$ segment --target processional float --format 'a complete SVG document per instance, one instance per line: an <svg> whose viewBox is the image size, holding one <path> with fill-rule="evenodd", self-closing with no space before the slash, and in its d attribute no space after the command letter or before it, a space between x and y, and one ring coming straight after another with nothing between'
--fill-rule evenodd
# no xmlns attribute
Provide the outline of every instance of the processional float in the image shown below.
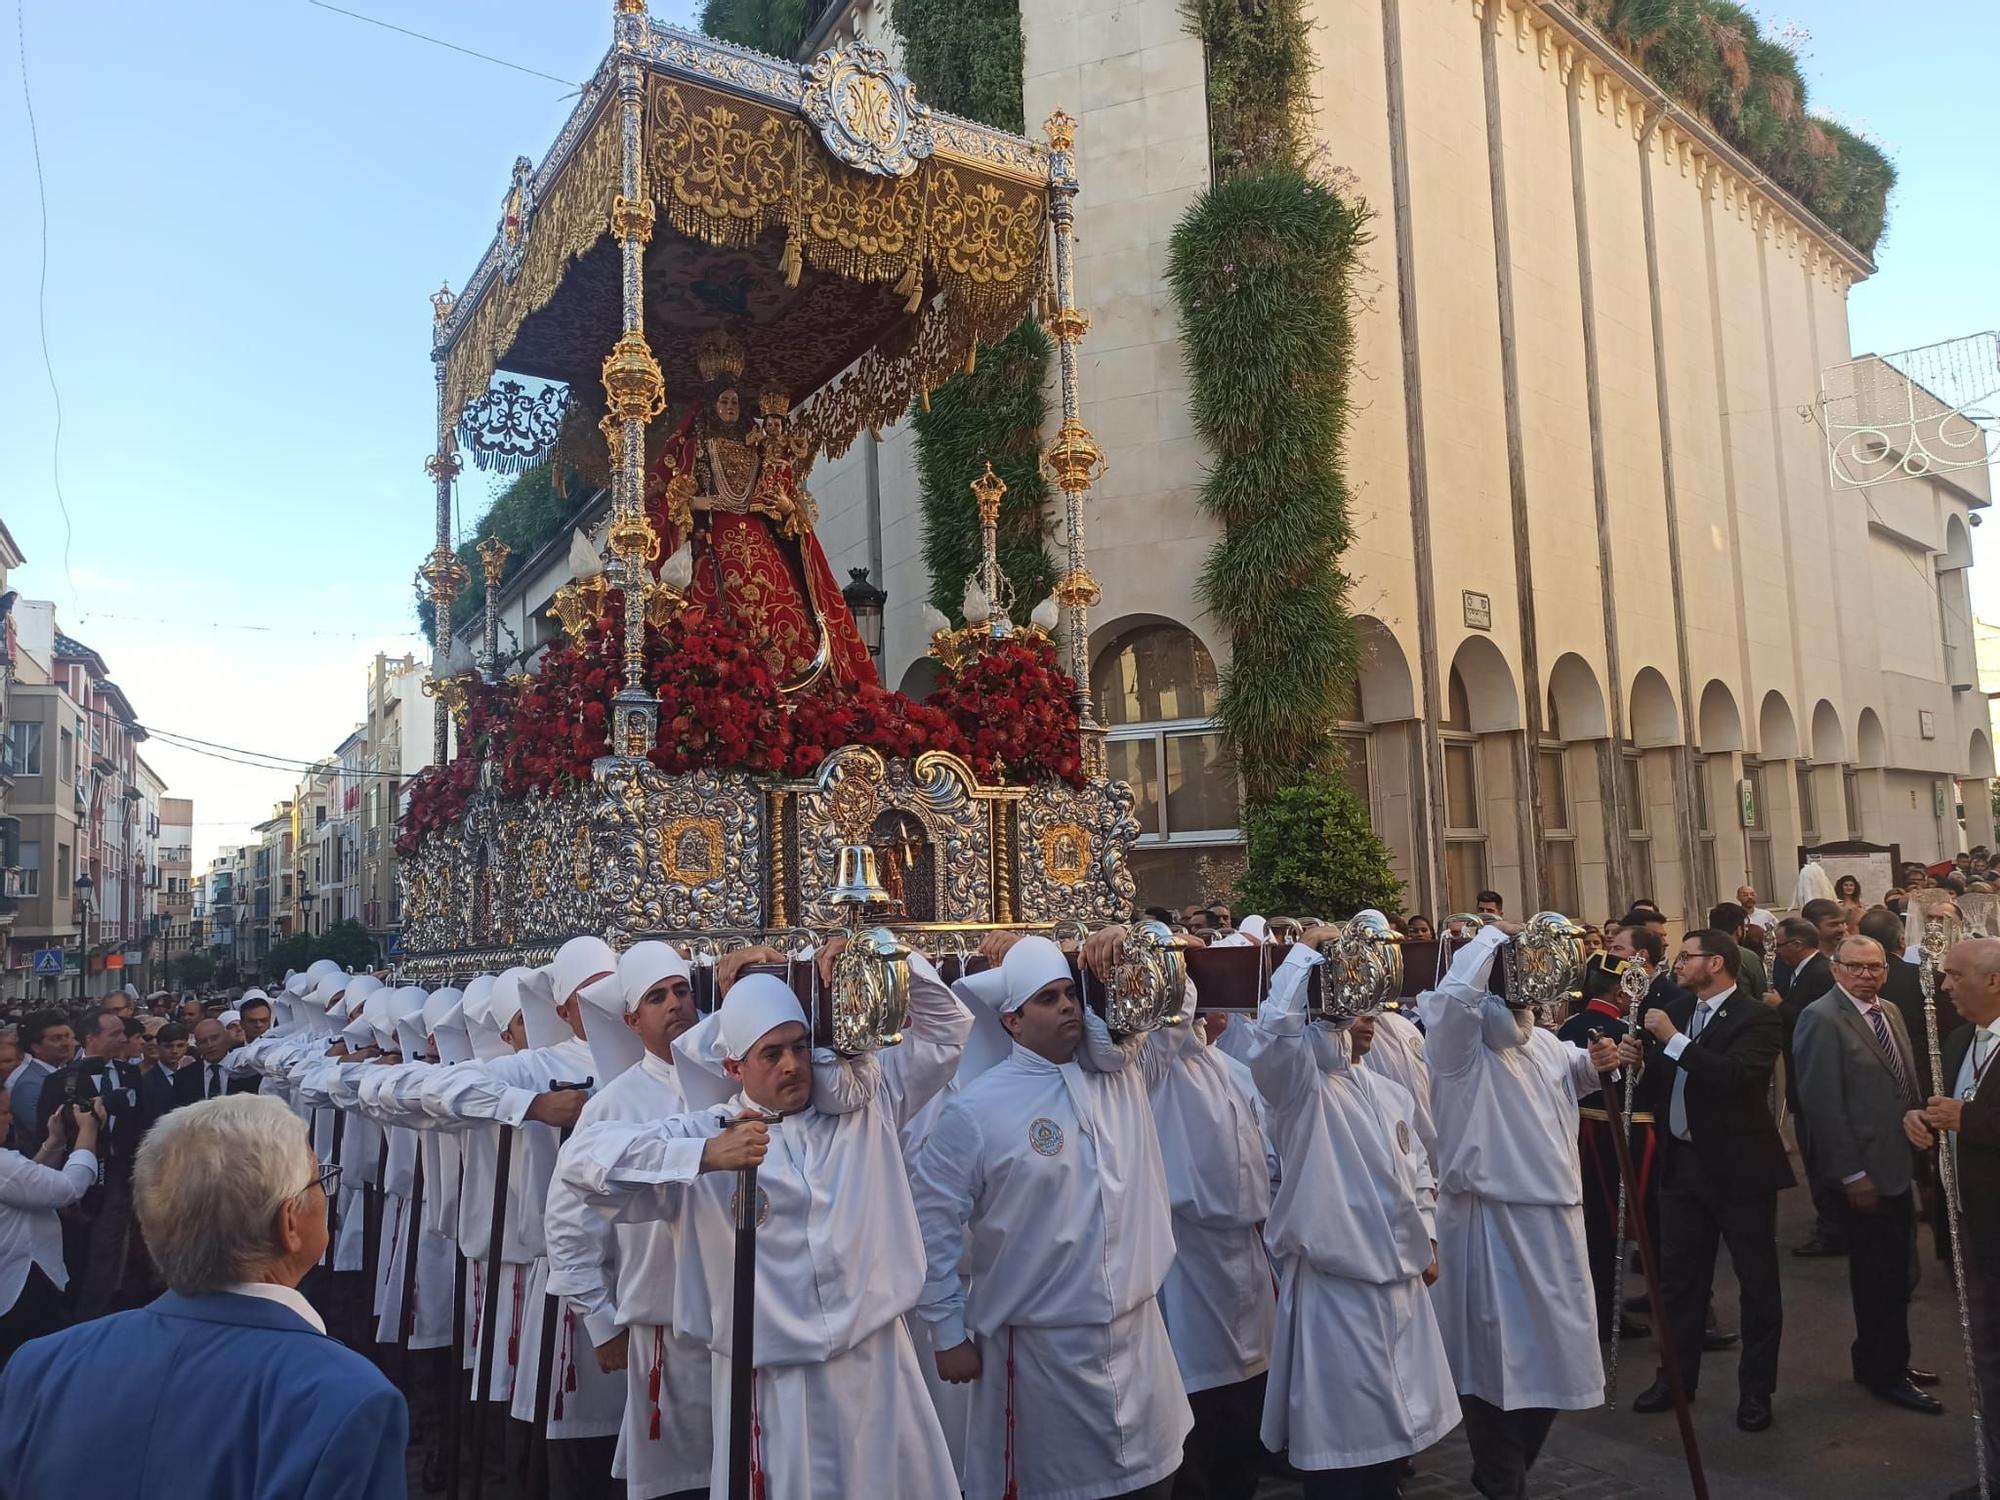
<svg viewBox="0 0 2000 1500"><path fill-rule="evenodd" d="M760 939L792 951L840 931L848 943L825 986L812 963L790 969L823 1039L849 1052L895 1042L906 1002L905 944L918 940L960 965L991 927L1097 927L1130 913L1134 793L1109 777L1086 689L1089 610L1100 594L1086 564L1085 501L1105 459L1080 419L1077 348L1088 327L1073 290L1074 121L1057 111L1040 144L928 109L876 48L852 43L796 64L654 24L640 0L616 0L613 43L546 156L516 161L495 238L462 292L432 297L437 446L426 462L436 506L436 544L419 569L435 617L433 767L411 783L400 835L401 981L433 985L548 958L572 935L676 940L703 960ZM895 421L1032 315L1057 344L1062 414L1040 460L1063 505L1063 552L1052 597L1017 627L996 558L998 476L965 475L981 512L985 556L967 591L966 623L934 633L946 694L921 705L882 691L813 534L812 463ZM453 670L452 605L471 581L452 534L454 490L466 460L515 474L551 456L609 493L606 554L584 543L552 610L564 632L526 671L499 672L497 603L510 549L492 537L476 553L486 587L483 643L473 670ZM1178 1007L1178 959L1164 934L1135 932L1115 989L1127 1028L1157 1024Z"/></svg>
<svg viewBox="0 0 2000 1500"><path fill-rule="evenodd" d="M1074 289L1075 122L1058 110L1038 143L929 109L878 49L855 42L795 64L653 23L640 0L616 0L614 41L547 155L516 160L495 238L461 293L432 297L437 446L425 464L435 496L436 543L419 570L435 617L433 767L411 782L398 843L403 911L397 980L434 986L548 958L570 936L668 939L707 963L754 941L797 952L838 932L848 940L828 981L811 962L783 966L825 1043L856 1053L898 1040L910 943L938 951L948 977L970 965L981 934L999 928L1081 933L1131 917L1135 794L1109 776L1087 689L1089 612L1100 593L1087 565L1085 503L1105 458L1081 420L1077 350L1090 325ZM945 685L921 706L879 687L813 533L810 469L901 417L1031 316L1057 346L1061 414L1039 460L1063 507L1058 582L1021 626L995 552L1003 485L990 469L965 478L981 523L982 557L965 590L964 624L933 620L932 649ZM497 601L511 554L497 537L462 558L452 544L453 494L466 459L511 474L550 458L609 492L607 554L582 541L551 609L563 632L525 671L500 672ZM1081 987L1118 1030L1142 1030L1177 1019L1190 973L1209 1009L1254 1009L1283 949L1187 950L1158 924L1133 924L1109 982ZM1379 915L1365 914L1324 945L1307 1004L1335 1021L1397 1002L1418 972ZM1507 988L1536 996L1574 984L1581 946L1544 925L1507 966ZM472 670L453 670L452 611L476 556L485 586L483 641ZM490 1389L492 1295L477 1386ZM497 1208L488 1293L499 1270Z"/></svg>

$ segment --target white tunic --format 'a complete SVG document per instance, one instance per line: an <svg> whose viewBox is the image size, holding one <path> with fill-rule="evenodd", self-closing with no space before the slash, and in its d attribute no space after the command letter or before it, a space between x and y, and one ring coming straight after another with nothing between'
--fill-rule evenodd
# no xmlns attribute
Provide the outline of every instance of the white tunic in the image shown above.
<svg viewBox="0 0 2000 1500"><path fill-rule="evenodd" d="M982 1371L973 1385L965 1480L966 1500L1000 1500L1014 1478L1019 1500L1090 1500L1142 1488L1176 1472L1192 1419L1157 1298L1175 1253L1167 1184L1147 1090L1167 1069L1167 1048L1137 1037L1092 1052L1117 1072L1056 1063L1017 1045L1008 1059L971 1081L941 1110L912 1174L928 1266L919 1313L932 1327L935 1346L948 1350L975 1336ZM1105 1041L1101 1019L1086 1013L1086 1028Z"/></svg>
<svg viewBox="0 0 2000 1500"><path fill-rule="evenodd" d="M1261 1433L1264 1444L1305 1470L1357 1468L1421 1452L1458 1425L1460 1410L1438 1324L1421 1278L1432 1257L1434 1190L1427 1159L1415 1132L1415 1104L1401 1086L1352 1063L1348 1037L1306 1017L1299 1005L1305 978L1320 956L1297 945L1277 971L1253 1029L1247 1061L1265 1101L1285 1172L1266 1231L1281 1275L1278 1323Z"/></svg>
<svg viewBox="0 0 2000 1500"><path fill-rule="evenodd" d="M837 1061L822 1053L815 1071L839 1073L838 1114L814 1104L770 1126L770 1149L760 1169L756 1310L756 1458L771 1500L843 1496L885 1500L939 1500L957 1493L949 1452L930 1406L903 1318L915 1302L922 1247L899 1145L899 1130L952 1075L970 1020L922 958L912 958L910 1017L892 1069L873 1055ZM644 1125L601 1120L579 1129L562 1156L562 1177L587 1199L613 1202L621 1223L668 1217L679 1224L674 1327L710 1347L714 1420L712 1492L726 1490L736 1174L699 1174L702 1143L747 1106L740 1095L720 1108Z"/></svg>
<svg viewBox="0 0 2000 1500"><path fill-rule="evenodd" d="M1539 1027L1521 1027L1514 1012L1484 988L1504 934L1488 926L1457 955L1442 987L1421 997L1439 1155L1439 1278L1431 1292L1459 1391L1504 1409L1584 1410L1603 1403L1603 1375L1582 1219L1577 1100L1602 1087L1588 1054Z"/></svg>
<svg viewBox="0 0 2000 1500"><path fill-rule="evenodd" d="M1400 1085L1414 1102L1414 1128L1425 1152L1431 1175L1436 1176L1436 1131L1430 1099L1431 1084L1423 1034L1407 1016L1395 1011L1381 1011L1375 1015L1375 1042L1360 1064L1369 1072L1387 1078Z"/></svg>
<svg viewBox="0 0 2000 1500"><path fill-rule="evenodd" d="M1276 1306L1262 1232L1272 1204L1269 1168L1252 1085L1248 1090L1235 1063L1204 1043L1199 1027L1189 1024L1161 1030L1148 1044L1162 1051L1167 1067L1149 1092L1168 1187L1175 1255L1160 1291L1160 1303L1186 1392L1192 1393L1250 1379L1268 1367Z"/></svg>
<svg viewBox="0 0 2000 1500"><path fill-rule="evenodd" d="M713 1435L709 1350L702 1341L677 1335L671 1327L676 1268L674 1225L661 1221L615 1224L611 1203L586 1197L567 1181L560 1152L545 1217L550 1290L566 1298L581 1318L591 1347L579 1357L595 1359L591 1351L627 1331L624 1419L612 1475L625 1480L631 1500L706 1487L711 1471ZM593 1096L580 1117L579 1130L599 1120L639 1124L683 1114L688 1108L675 1065L648 1053Z"/></svg>
<svg viewBox="0 0 2000 1500"><path fill-rule="evenodd" d="M536 1413L543 1323L548 1312L545 1211L561 1137L553 1126L527 1121L515 1133L519 1154L511 1169L520 1186L519 1244L530 1256L523 1292L510 1413L517 1421L532 1422ZM563 1304L555 1312L560 1321L551 1345L551 1389L547 1402L547 1436L553 1440L610 1436L620 1431L624 1416L625 1377L599 1368L574 1309ZM580 1082L593 1077L594 1063L583 1039L573 1037L557 1045L463 1066L482 1068L494 1082L536 1094L554 1082ZM467 1095L460 1092L460 1107L468 1105Z"/></svg>

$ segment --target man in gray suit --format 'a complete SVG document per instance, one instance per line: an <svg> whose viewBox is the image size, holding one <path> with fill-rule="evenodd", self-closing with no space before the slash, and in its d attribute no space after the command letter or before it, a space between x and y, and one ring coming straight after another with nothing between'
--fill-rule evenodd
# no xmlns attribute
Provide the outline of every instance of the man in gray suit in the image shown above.
<svg viewBox="0 0 2000 1500"><path fill-rule="evenodd" d="M1839 944L1830 961L1836 986L1801 1012L1793 1039L1801 1104L1812 1124L1810 1173L1841 1192L1840 1213L1849 1250L1850 1288L1856 1327L1852 1354L1854 1378L1888 1401L1914 1411L1939 1415L1943 1405L1911 1381L1908 1304L1913 1268L1914 1153L1902 1127L1903 1114L1918 1106L1918 1073L1909 1034L1897 1009L1877 1000L1889 970L1882 946L1867 937L1849 937Z"/></svg>

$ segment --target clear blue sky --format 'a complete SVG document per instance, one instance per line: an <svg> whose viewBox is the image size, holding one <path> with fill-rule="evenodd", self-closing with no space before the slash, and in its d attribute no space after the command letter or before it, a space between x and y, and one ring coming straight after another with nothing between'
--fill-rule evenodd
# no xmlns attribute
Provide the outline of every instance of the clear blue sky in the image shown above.
<svg viewBox="0 0 2000 1500"><path fill-rule="evenodd" d="M512 158L540 154L569 110L566 89L293 0L99 9L58 0L20 0L48 206L47 334L62 402L61 476L73 531L68 545L50 477L56 420L38 334L36 190L20 74L11 66L0 95L0 450L8 459L0 512L30 559L14 585L57 602L65 628L102 652L144 719L174 731L304 758L329 752L362 711L363 665L373 649L413 650L410 574L430 543L431 496L420 465L433 446L428 294L445 278L460 286L491 234ZM1817 107L1870 132L1896 157L1901 176L1879 274L1851 297L1854 349L1887 352L2000 325L2000 209L1992 198L1992 61L2000 55L2000 7L1987 0L1933 0L1889 9L1852 0L1803 1L1765 17L1810 31L1800 48ZM569 79L585 78L609 43L611 0L339 0L346 7ZM245 835L290 779L197 758L154 743L145 753L179 793L195 796L197 858ZM462 494L463 523L475 520L487 492L473 479ZM685 21L691 0L654 10Z"/></svg>

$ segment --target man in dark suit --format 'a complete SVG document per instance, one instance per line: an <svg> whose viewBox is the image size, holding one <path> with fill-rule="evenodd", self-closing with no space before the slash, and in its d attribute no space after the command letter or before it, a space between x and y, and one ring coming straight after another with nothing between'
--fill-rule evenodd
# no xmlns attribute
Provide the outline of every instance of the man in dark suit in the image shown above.
<svg viewBox="0 0 2000 1500"><path fill-rule="evenodd" d="M1912 1144L1928 1151L1940 1131L1952 1133L1964 1238L1972 1352L1989 1413L1983 1427L1988 1471L2000 1475L2000 1431L1990 1410L1994 1394L2000 1394L2000 1075L1988 1080L1993 1060L2000 1052L2000 940L1981 938L1957 943L1943 958L1941 987L1966 1021L1951 1033L1943 1046L1943 1074L1950 1092L1929 1097L1925 1109L1905 1115L1905 1131ZM1951 1500L1980 1500L1976 1483L1953 1493Z"/></svg>
<svg viewBox="0 0 2000 1500"><path fill-rule="evenodd" d="M88 1012L80 1024L83 1054L45 1078L37 1106L37 1132L45 1136L55 1112L72 1096L78 1102L103 1101L107 1119L100 1138L101 1183L82 1198L77 1215L65 1221L65 1258L70 1270L73 1314L78 1321L99 1316L125 1301L142 1300L151 1290L142 1252L135 1261L130 1183L131 1166L139 1144L153 1122L171 1106L170 1085L156 1068L149 1077L137 1062L124 1060L128 1047L125 1021L111 1010Z"/></svg>
<svg viewBox="0 0 2000 1500"><path fill-rule="evenodd" d="M1732 935L1708 928L1688 934L1675 961L1675 977L1689 997L1645 1016L1649 1044L1629 1037L1620 1046L1628 1066L1646 1061L1654 1073L1662 1123L1658 1230L1662 1288L1683 1384L1691 1396L1697 1385L1718 1241L1727 1242L1740 1290L1739 1426L1754 1433L1770 1426L1782 1327L1782 1302L1775 1237L1777 1192L1795 1183L1784 1146L1767 1106L1768 1087L1782 1047L1782 1024L1774 1009L1738 988L1739 953ZM1638 1412L1663 1412L1672 1404L1664 1371L1633 1403Z"/></svg>
<svg viewBox="0 0 2000 1500"><path fill-rule="evenodd" d="M1911 1380L1908 1305L1913 1276L1914 1156L1902 1125L1908 1111L1921 1105L1913 1050L1900 1013L1878 1000L1888 966L1880 944L1859 935L1843 940L1834 958L1835 987L1800 1015L1794 1041L1801 1099L1812 1128L1808 1171L1840 1191L1856 1332L1852 1349L1853 1377L1887 1401L1926 1414L1941 1414L1943 1405Z"/></svg>
<svg viewBox="0 0 2000 1500"><path fill-rule="evenodd" d="M260 1079L254 1074L235 1075L228 1071L224 1061L234 1046L220 1020L208 1018L198 1023L193 1035L194 1060L173 1076L173 1107L177 1108L206 1099L233 1093L255 1093Z"/></svg>
<svg viewBox="0 0 2000 1500"><path fill-rule="evenodd" d="M1860 933L1882 945L1890 971L1880 990L1880 999L1899 1011L1912 1044L1920 1090L1926 1099L1940 1092L1932 1075L1919 968L1901 956L1905 945L1903 920L1883 906L1865 912L1859 923ZM1917 1186L1920 1206L1932 1228L1935 1257L1941 1262L1949 1263L1949 1236L1938 1177L1935 1153L1925 1152L1918 1164ZM1960 1017L1942 986L1934 998L1940 1037L1950 1037L1960 1024Z"/></svg>
<svg viewBox="0 0 2000 1500"><path fill-rule="evenodd" d="M1786 1103L1802 1157L1810 1155L1810 1124L1800 1106L1793 1043L1797 1019L1804 1008L1834 986L1829 956L1844 932L1844 925L1823 942L1821 926L1803 916L1780 920L1773 945L1773 992L1766 996L1767 1003L1775 1003L1783 1025ZM1840 1194L1808 1178L1816 1217L1813 1234L1791 1252L1798 1257L1828 1257L1846 1254L1840 1223ZM1807 906L1829 925L1841 915L1833 902L1809 902Z"/></svg>

